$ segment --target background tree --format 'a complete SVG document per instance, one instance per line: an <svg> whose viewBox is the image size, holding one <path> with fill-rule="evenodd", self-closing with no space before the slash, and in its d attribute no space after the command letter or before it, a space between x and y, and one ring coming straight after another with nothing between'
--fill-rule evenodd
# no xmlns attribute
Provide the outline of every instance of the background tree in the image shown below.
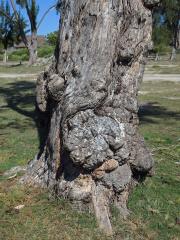
<svg viewBox="0 0 180 240"><path fill-rule="evenodd" d="M29 53L29 64L31 65L36 62L37 56L37 18L39 10L39 8L37 4L36 5L36 0L17 0L16 3L22 8L26 9L27 14L30 24L31 34L31 38L29 42L22 26L22 24L20 21L20 17L17 11L16 6L14 0L10 0L12 8L13 8L17 23L18 23L20 31L21 31L21 36L22 40L27 48Z"/></svg>
<svg viewBox="0 0 180 240"><path fill-rule="evenodd" d="M166 52L169 47L171 40L171 33L165 22L163 12L161 6L159 6L153 10L153 33L152 37L154 45L153 50L156 54L156 60L159 60L159 53L163 53Z"/></svg>
<svg viewBox="0 0 180 240"><path fill-rule="evenodd" d="M1 6L0 6L4 13L6 14L11 18L9 19L4 16L6 15L0 13L0 41L3 47L4 53L3 61L6 62L7 60L7 48L11 46L13 46L15 38L14 25L11 20L13 18L12 14L11 16L10 7L7 1L6 0L6 4L4 0L1 1Z"/></svg>
<svg viewBox="0 0 180 240"><path fill-rule="evenodd" d="M112 234L112 230L109 215L109 204L114 203L124 217L128 215L127 204L128 196L134 186L140 181L151 171L153 164L152 159L142 137L138 134L138 111L137 96L140 83L142 79L148 49L151 48L152 18L151 11L154 5L159 0L119 0L115 1L109 0L105 1L93 0L80 1L72 0L62 0L60 5L62 20L58 35L59 39L55 54L55 60L50 68L40 75L37 84L37 108L47 116L42 118L48 120L44 127L48 132L45 143L39 155L29 164L27 173L22 181L48 187L57 195L70 199L76 208L94 210L100 226L107 234Z"/></svg>
<svg viewBox="0 0 180 240"><path fill-rule="evenodd" d="M7 51L8 47L13 47L15 43L19 43L21 40L21 34L19 28L19 26L15 20L14 22L14 14L11 12L9 2L7 1L1 1L0 12L0 41L3 47L4 53L4 62L8 61L7 60ZM29 31L25 31L25 30L27 26L26 22L23 16L19 13L19 22L20 22L24 32L26 33Z"/></svg>
<svg viewBox="0 0 180 240"><path fill-rule="evenodd" d="M178 0L162 0L162 8L164 12L165 23L166 23L168 28L171 33L171 41L172 49L171 60L174 60L176 56L176 51L180 46L179 32L180 30L180 1Z"/></svg>
<svg viewBox="0 0 180 240"><path fill-rule="evenodd" d="M175 59L176 54L176 50L180 47L180 1L176 0L162 0L158 7L155 8L153 12L153 33L154 49L155 53L156 51L157 57L159 52L165 52L169 49L170 45L172 47L171 60Z"/></svg>
<svg viewBox="0 0 180 240"><path fill-rule="evenodd" d="M16 0L16 3L14 0L10 0L11 6L13 10L14 17L11 21L16 21L20 34L22 40L29 53L29 65L31 65L36 62L37 56L37 32L42 22L51 9L55 8L57 6L55 5L51 6L50 8L46 10L39 22L38 24L37 22L37 18L39 11L39 7L37 4L36 0ZM17 10L18 5L21 9L25 9L29 20L31 33L31 37L29 41L28 39L21 20L21 16ZM5 14L3 15L10 19L10 16L6 15L2 8L1 10L0 8L0 12Z"/></svg>
<svg viewBox="0 0 180 240"><path fill-rule="evenodd" d="M55 46L57 42L58 38L58 31L56 31L49 33L47 36L47 41L49 44L50 45Z"/></svg>

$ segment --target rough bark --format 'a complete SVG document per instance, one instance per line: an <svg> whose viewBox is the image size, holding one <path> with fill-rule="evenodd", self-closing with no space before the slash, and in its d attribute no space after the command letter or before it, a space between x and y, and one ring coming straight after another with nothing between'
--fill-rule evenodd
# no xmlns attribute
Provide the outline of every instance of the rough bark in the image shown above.
<svg viewBox="0 0 180 240"><path fill-rule="evenodd" d="M110 203L114 203L119 209L123 216L127 216L128 212L127 205L128 196L135 184L147 175L153 166L153 161L149 152L145 145L144 140L138 133L138 111L137 94L143 75L147 52L151 45L152 20L151 9L158 0L78 0L62 0L61 5L62 22L59 37L59 43L56 50L55 59L51 67L39 76L37 84L37 105L40 111L44 112L50 120L45 127L48 132L46 143L41 152L28 166L28 171L23 180L32 184L37 183L54 191L57 195L69 199L79 210L87 209L94 210L100 226L107 234L112 234L112 228L109 218L110 214L109 209Z"/></svg>

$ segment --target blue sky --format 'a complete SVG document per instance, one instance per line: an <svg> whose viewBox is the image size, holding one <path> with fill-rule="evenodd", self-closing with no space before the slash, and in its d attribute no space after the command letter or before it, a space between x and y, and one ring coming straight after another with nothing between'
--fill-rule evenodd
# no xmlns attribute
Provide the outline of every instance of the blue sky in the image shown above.
<svg viewBox="0 0 180 240"><path fill-rule="evenodd" d="M55 9L52 9L48 14L40 26L39 30L38 31L38 35L47 35L49 33L57 30L59 26L59 18L60 18ZM41 18L46 10L50 7L54 5L57 1L58 0L36 0L39 6L38 23ZM27 18L27 15L25 10L21 10L22 14Z"/></svg>
<svg viewBox="0 0 180 240"><path fill-rule="evenodd" d="M51 10L44 20L39 29L38 34L41 35L47 35L49 33L54 31L58 29L59 23L59 14L58 16L55 9L54 9L52 10ZM57 0L37 0L37 2L40 8L39 14L38 18L40 19L44 12L51 6L57 2Z"/></svg>

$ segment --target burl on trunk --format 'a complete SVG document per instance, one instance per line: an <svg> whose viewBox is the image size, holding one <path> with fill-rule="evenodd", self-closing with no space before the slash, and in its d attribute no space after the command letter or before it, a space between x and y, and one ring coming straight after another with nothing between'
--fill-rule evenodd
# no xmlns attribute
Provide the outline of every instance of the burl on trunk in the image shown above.
<svg viewBox="0 0 180 240"><path fill-rule="evenodd" d="M125 217L128 213L127 204L128 196L135 183L148 174L153 165L153 161L144 143L143 139L138 133L138 119L137 115L138 109L137 97L139 85L142 79L147 52L152 46L151 40L152 24L151 9L159 0L61 0L61 20L59 35L59 40L55 54L55 59L51 67L38 77L37 88L37 105L39 109L49 120L45 127L48 132L45 143L38 157L29 164L28 171L24 178L24 182L37 183L51 189L59 196L69 199L77 208L94 210L100 226L107 234L113 234L109 217L109 204L114 203Z"/></svg>

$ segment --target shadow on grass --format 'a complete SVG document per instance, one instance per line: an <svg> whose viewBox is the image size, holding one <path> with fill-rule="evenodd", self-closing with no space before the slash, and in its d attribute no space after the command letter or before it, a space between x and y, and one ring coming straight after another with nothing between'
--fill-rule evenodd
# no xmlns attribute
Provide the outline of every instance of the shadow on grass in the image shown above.
<svg viewBox="0 0 180 240"><path fill-rule="evenodd" d="M152 123L158 123L158 119L160 118L165 120L169 118L172 119L176 120L180 120L180 112L169 111L167 108L161 106L160 107L158 102L150 102L143 104L140 106L138 114L140 119L141 124Z"/></svg>
<svg viewBox="0 0 180 240"><path fill-rule="evenodd" d="M0 87L0 93L4 98L6 102L6 104L1 107L1 112L5 112L7 110L5 109L10 109L22 115L27 118L21 120L18 118L14 118L13 121L9 121L9 116L1 116L2 123L3 122L5 122L5 124L1 124L0 129L13 128L17 129L20 131L24 131L28 128L36 127L38 132L40 146L40 150L44 145L47 134L48 128L46 124L48 123L47 114L41 113L39 112L35 106L35 90L36 84L32 82L24 81L19 81L17 82L13 82L9 83L2 87ZM35 125L33 124L32 120L34 121Z"/></svg>

